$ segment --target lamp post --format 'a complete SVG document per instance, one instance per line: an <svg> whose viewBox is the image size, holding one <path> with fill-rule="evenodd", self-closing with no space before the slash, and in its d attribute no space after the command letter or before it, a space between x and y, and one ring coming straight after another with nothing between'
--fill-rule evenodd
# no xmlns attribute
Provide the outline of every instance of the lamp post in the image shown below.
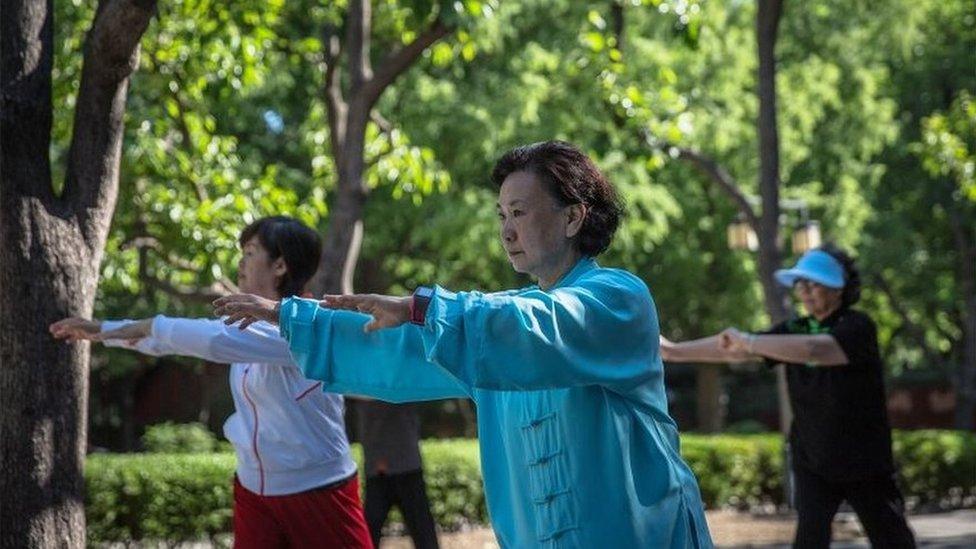
<svg viewBox="0 0 976 549"><path fill-rule="evenodd" d="M791 235L791 249L794 254L802 254L821 245L822 241L819 221L809 219L807 202L801 199L781 199L780 204L780 209L786 211L799 211L800 223ZM753 252L758 250L758 239L754 229L743 214L739 213L736 218L727 228L727 235L728 245L731 250L743 250ZM753 205L758 205L761 200L757 197L751 195L746 197L748 202ZM780 218L780 226L787 224L785 215Z"/></svg>
<svg viewBox="0 0 976 549"><path fill-rule="evenodd" d="M794 254L802 254L821 245L821 235L819 222L815 220L806 220L795 231L792 236L792 250Z"/></svg>
<svg viewBox="0 0 976 549"><path fill-rule="evenodd" d="M747 250L753 252L758 250L758 238L753 228L744 215L740 213L734 222L729 225L727 229L727 236L729 248L733 250Z"/></svg>

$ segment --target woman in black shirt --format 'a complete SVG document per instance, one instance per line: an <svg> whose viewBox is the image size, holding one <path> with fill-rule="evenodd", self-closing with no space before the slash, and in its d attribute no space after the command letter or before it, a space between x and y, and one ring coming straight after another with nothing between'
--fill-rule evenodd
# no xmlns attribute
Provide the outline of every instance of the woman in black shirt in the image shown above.
<svg viewBox="0 0 976 549"><path fill-rule="evenodd" d="M794 547L829 547L832 520L842 500L852 505L874 547L914 547L914 539L904 517L902 496L894 481L895 470L891 450L891 433L886 411L882 361L879 353L875 324L865 313L850 308L860 297L860 278L849 255L831 245L807 252L794 268L775 272L778 283L792 287L809 316L785 321L758 335L731 328L708 338L678 343L661 338L662 358L674 362L745 362L761 359L772 365L785 363L789 395L794 414L790 432L798 523Z"/></svg>

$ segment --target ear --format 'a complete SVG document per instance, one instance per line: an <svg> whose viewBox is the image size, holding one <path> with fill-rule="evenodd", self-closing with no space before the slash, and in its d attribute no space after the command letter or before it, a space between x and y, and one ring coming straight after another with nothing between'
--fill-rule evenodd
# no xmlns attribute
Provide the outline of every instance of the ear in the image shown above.
<svg viewBox="0 0 976 549"><path fill-rule="evenodd" d="M278 257L272 264L271 268L275 276L281 277L285 275L288 271L287 266L282 257Z"/></svg>
<svg viewBox="0 0 976 549"><path fill-rule="evenodd" d="M574 204L567 207L567 214L566 237L571 238L575 237L581 229L585 220L587 213L587 207L583 204Z"/></svg>

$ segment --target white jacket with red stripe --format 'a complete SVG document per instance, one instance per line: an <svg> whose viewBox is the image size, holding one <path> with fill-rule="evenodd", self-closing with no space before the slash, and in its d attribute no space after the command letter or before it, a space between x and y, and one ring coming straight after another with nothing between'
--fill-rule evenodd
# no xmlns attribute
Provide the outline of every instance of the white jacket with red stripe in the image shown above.
<svg viewBox="0 0 976 549"><path fill-rule="evenodd" d="M120 340L107 341L108 345L133 349L153 356L180 355L197 357L208 361L230 364L230 385L236 410L224 423L224 434L236 449L238 478L244 487L257 494L270 496L299 493L350 477L356 470L344 428L344 404L341 396L321 391L321 382L307 380L293 361L286 341L280 337L277 326L264 322L256 322L243 331L220 320L171 318L160 315L153 319L151 335L133 344ZM101 327L105 332L122 326L131 321L105 321Z"/></svg>

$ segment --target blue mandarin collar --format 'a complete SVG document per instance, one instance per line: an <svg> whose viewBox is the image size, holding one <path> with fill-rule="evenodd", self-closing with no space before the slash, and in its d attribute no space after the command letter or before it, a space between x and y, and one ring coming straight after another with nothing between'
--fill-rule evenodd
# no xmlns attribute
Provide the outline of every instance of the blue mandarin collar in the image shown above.
<svg viewBox="0 0 976 549"><path fill-rule="evenodd" d="M584 274L599 267L599 266L593 257L584 256L576 263L574 267L561 277L550 289L554 289L571 286Z"/></svg>

